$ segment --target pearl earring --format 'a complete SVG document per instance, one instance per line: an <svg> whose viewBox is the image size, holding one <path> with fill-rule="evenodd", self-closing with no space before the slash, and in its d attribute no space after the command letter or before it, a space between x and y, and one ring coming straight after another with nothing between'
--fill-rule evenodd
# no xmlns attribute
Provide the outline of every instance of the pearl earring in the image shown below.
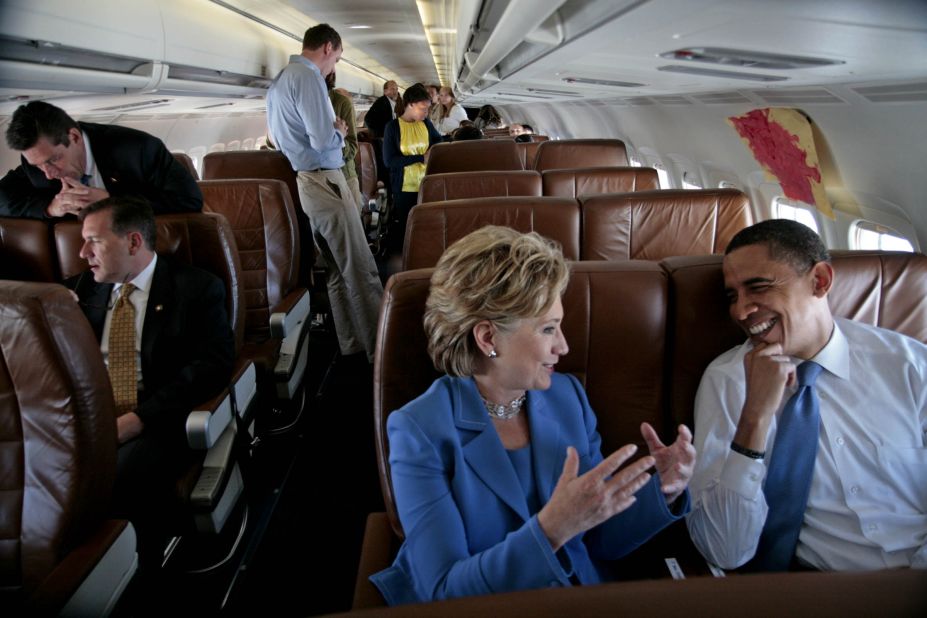
<svg viewBox="0 0 927 618"><path fill-rule="evenodd" d="M488 355L489 358L494 359L498 357L498 355L495 349L491 349Z"/></svg>

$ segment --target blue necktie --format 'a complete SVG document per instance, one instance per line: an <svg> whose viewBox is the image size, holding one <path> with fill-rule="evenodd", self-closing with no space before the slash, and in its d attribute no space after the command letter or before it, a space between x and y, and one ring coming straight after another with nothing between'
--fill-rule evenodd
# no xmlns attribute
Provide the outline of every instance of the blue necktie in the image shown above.
<svg viewBox="0 0 927 618"><path fill-rule="evenodd" d="M92 179L92 176L88 174L83 174L80 180L81 184L86 185L84 186L89 186Z"/></svg>
<svg viewBox="0 0 927 618"><path fill-rule="evenodd" d="M820 426L819 399L813 384L823 369L816 362L806 361L799 365L796 372L799 388L789 400L781 413L770 462L764 485L764 492L769 509L752 567L757 570L772 571L783 571L788 569L795 551L809 494L818 445Z"/></svg>

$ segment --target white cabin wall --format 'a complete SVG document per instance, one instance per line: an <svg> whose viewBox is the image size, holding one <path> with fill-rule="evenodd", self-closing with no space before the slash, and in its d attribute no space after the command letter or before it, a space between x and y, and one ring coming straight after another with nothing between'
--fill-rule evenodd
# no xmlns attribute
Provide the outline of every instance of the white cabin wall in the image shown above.
<svg viewBox="0 0 927 618"><path fill-rule="evenodd" d="M759 181L761 169L726 118L745 113L762 105L666 105L632 106L615 103L560 102L499 106L507 120L529 122L537 132L557 138L620 138L634 148L649 148L660 154L668 169L673 172L669 155L681 156L699 166L696 171L704 181L712 180L729 171L750 194L757 215L769 218L769 204L760 204ZM927 105L920 103L873 104L868 102L836 105L802 105L801 109L817 123L828 143L846 187L875 221L882 211L887 215L882 222L897 228L899 215L911 222L918 246L927 248L927 210L923 197L927 192L927 174L923 174L923 161L927 136ZM829 233L834 248L845 248L848 242L842 228L839 234ZM681 186L681 178L675 177L674 186Z"/></svg>

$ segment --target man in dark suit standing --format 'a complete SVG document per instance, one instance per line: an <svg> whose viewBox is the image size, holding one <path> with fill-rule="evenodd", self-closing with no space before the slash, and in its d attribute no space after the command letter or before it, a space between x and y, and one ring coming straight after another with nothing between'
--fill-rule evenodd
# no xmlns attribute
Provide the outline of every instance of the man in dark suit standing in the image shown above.
<svg viewBox="0 0 927 618"><path fill-rule="evenodd" d="M373 103L365 116L365 126L372 131L375 137L379 138L383 137L386 124L396 117L395 108L399 93L398 84L393 80L385 82L383 89L385 93Z"/></svg>
<svg viewBox="0 0 927 618"><path fill-rule="evenodd" d="M148 199L157 214L202 210L202 195L194 179L175 159L160 140L146 133L124 127L76 122L61 109L39 100L18 107L5 133L9 148L21 152L22 164L0 180L0 216L45 219L77 214L88 205L110 196L134 195Z"/></svg>
<svg viewBox="0 0 927 618"><path fill-rule="evenodd" d="M140 558L154 561L169 508L173 503L173 484L190 462L193 453L186 444L185 417L196 405L218 394L229 383L234 357L234 340L225 307L225 291L222 282L212 274L155 254L155 220L150 205L134 198L108 198L85 207L81 212L83 243L80 254L89 263L92 282L86 272L76 279L74 288L80 303L97 336L111 377L117 410L118 461L113 503L118 515L130 518L139 532Z"/></svg>

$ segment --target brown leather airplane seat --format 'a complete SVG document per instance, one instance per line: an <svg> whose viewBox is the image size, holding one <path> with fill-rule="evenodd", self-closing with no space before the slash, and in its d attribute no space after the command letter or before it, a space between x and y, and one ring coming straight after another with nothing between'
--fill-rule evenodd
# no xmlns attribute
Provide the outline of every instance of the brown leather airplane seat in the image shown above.
<svg viewBox="0 0 927 618"><path fill-rule="evenodd" d="M199 180L199 174L190 156L184 153L176 152L172 152L171 154L178 163L180 163L193 178L195 180Z"/></svg>
<svg viewBox="0 0 927 618"><path fill-rule="evenodd" d="M545 170L542 174L543 194L547 196L574 198L601 194L660 190L657 172L654 168L632 167L593 167L586 168Z"/></svg>
<svg viewBox="0 0 927 618"><path fill-rule="evenodd" d="M115 475L116 457L115 409L108 376L96 338L79 307L65 288L56 284L0 281L0 401L0 514L0 595L6 615L49 615L61 612L80 615L103 615L110 611L136 569L135 532L126 520L106 520Z"/></svg>
<svg viewBox="0 0 927 618"><path fill-rule="evenodd" d="M529 197L495 197L455 200L416 205L410 212L403 249L403 270L434 266L446 248L455 241L486 225L502 225L524 232L534 231L559 243L566 259L576 259L579 254L580 215L578 205L575 200L565 198Z"/></svg>
<svg viewBox="0 0 927 618"><path fill-rule="evenodd" d="M426 175L441 173L494 170L524 170L522 159L514 142L491 140L469 140L459 142L434 144L428 152L426 159Z"/></svg>
<svg viewBox="0 0 927 618"><path fill-rule="evenodd" d="M514 170L499 171L458 172L454 173L433 174L425 176L419 190L418 203L486 197L525 196L542 196L541 175L534 171Z"/></svg>
<svg viewBox="0 0 927 618"><path fill-rule="evenodd" d="M56 266L50 243L48 224L42 220L0 217L0 279L43 282L52 282L56 280Z"/></svg>
<svg viewBox="0 0 927 618"><path fill-rule="evenodd" d="M659 259L670 256L691 255L702 255L722 252L734 234L753 223L747 196L735 189L707 189L703 190L668 190L587 196L580 199L583 221L582 260Z"/></svg>
<svg viewBox="0 0 927 618"><path fill-rule="evenodd" d="M545 141L539 144L533 168L541 172L552 169L561 169L595 167L607 166L612 167L629 165L625 144L621 140L613 139L573 139Z"/></svg>

